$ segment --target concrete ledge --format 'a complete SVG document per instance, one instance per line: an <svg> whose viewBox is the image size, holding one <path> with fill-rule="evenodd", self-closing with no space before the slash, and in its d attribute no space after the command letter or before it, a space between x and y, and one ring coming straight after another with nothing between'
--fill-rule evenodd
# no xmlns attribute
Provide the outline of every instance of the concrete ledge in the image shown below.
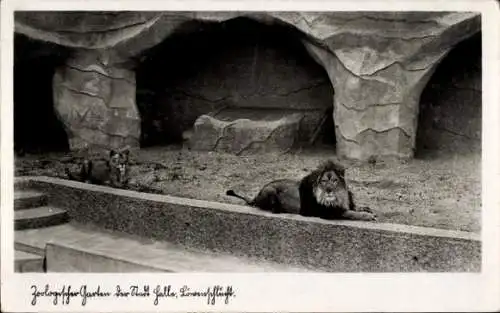
<svg viewBox="0 0 500 313"><path fill-rule="evenodd" d="M127 234L98 230L93 227L89 228L82 225L65 225L60 228L47 229L40 231L38 235L52 238L46 244L47 269L51 272L185 272L304 272L304 268L289 267L274 263L204 252L187 249L165 242L138 240Z"/></svg>
<svg viewBox="0 0 500 313"><path fill-rule="evenodd" d="M477 272L481 270L481 244L479 235L471 233L402 225L346 221L328 221L291 215L275 215L248 207L123 190L46 177L20 177L16 179L16 188L28 188L48 193L50 204L66 208L72 219L82 223L90 223L101 227L200 249L240 256L255 257L275 262L325 271L346 272L391 272L422 271L443 272L447 271L462 272Z"/></svg>
<svg viewBox="0 0 500 313"><path fill-rule="evenodd" d="M14 254L15 258L15 262L14 271L19 273L36 272L44 272L43 267L43 257L38 255L33 254L21 251L15 250Z"/></svg>
<svg viewBox="0 0 500 313"><path fill-rule="evenodd" d="M120 259L112 258L101 254L89 252L59 244L47 243L46 248L47 272L95 272L99 273L112 272L170 272L151 266L147 266Z"/></svg>

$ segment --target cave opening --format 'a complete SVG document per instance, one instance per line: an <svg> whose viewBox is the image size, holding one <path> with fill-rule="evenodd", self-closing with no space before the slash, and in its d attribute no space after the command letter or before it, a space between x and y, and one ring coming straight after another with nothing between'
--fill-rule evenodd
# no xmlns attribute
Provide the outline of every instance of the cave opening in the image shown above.
<svg viewBox="0 0 500 313"><path fill-rule="evenodd" d="M183 25L161 43L138 56L139 64L136 70L137 93L136 100L142 118L141 135L141 147L182 143L185 131L189 132L199 115L233 109L233 114L242 118L254 116L259 112L269 115L295 111L305 113L299 128L299 140L304 143L334 144L335 138L332 115L333 107L333 88L326 72L323 67L314 61L301 42L305 35L291 26L276 23L265 24L243 16L223 22L190 22Z"/></svg>
<svg viewBox="0 0 500 313"><path fill-rule="evenodd" d="M69 55L69 50L61 46L33 39L20 34L15 34L14 42L14 149L19 156L25 153L37 154L51 152L69 151L69 142L63 124L58 118L54 110L53 89L52 81L55 69L63 63Z"/></svg>
<svg viewBox="0 0 500 313"><path fill-rule="evenodd" d="M422 93L420 101L418 124L416 142L416 157L422 157L434 152L457 153L480 153L481 149L482 102L481 35L480 32L456 45L441 62L437 67Z"/></svg>

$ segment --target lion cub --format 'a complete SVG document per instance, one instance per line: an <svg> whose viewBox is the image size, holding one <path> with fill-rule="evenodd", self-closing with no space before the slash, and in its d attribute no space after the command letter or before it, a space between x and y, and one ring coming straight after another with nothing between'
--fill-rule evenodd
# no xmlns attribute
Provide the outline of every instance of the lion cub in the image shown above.
<svg viewBox="0 0 500 313"><path fill-rule="evenodd" d="M102 185L106 185L114 187L122 187L128 183L128 172L129 150L125 149L121 151L110 150L109 159L85 159L80 166L79 174L75 175L66 167L66 174L68 175L69 179L87 183Z"/></svg>

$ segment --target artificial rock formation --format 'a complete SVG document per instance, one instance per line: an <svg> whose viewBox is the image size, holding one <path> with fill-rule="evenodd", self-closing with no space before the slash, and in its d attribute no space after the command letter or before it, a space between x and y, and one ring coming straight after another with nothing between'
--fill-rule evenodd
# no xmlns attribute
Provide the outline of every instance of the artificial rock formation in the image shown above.
<svg viewBox="0 0 500 313"><path fill-rule="evenodd" d="M93 146L105 148L120 148L124 146L135 147L139 145L140 125L140 118L135 103L135 77L134 72L120 67L114 63L113 57L109 53L92 51L81 51L69 59L64 66L57 69L53 79L54 95L54 105L56 113L65 126L68 134L71 149L76 150L83 149Z"/></svg>
<svg viewBox="0 0 500 313"><path fill-rule="evenodd" d="M297 113L287 114L286 113L279 116L262 116L253 120L244 118L231 118L231 114L228 114L224 117L218 118L207 115L200 116L195 122L193 136L190 140L191 149L227 152L234 153L240 155L271 152L286 152L293 148L297 141L300 125L303 115Z"/></svg>
<svg viewBox="0 0 500 313"><path fill-rule="evenodd" d="M480 14L472 12L337 12L328 13L300 12L128 12L120 13L86 12L82 13L52 12L17 12L16 17L16 31L37 39L53 42L79 50L86 49L111 51L122 59L134 58L146 50L158 44L174 33L196 31L198 22L211 23L221 22L243 16L268 25L279 24L294 27L312 57L326 69L334 90L334 119L336 127L337 153L341 156L363 160L388 156L395 156L405 158L413 156L416 137L420 94L440 60L459 42L480 31L481 25ZM76 76L64 75L60 72L55 80L71 87L77 91L65 90L58 98L57 110L73 138L88 144L116 145L118 141L136 143L140 131L137 126L130 127L125 134L123 125L138 123L138 115L130 96L135 90L133 84L128 84L121 99L128 97L118 110L108 105L97 104L100 100L94 96L82 96L83 84L71 81ZM95 122L79 123L85 107L90 105L107 117ZM112 115L120 130L108 130ZM126 77L133 77L133 73L129 71ZM67 68L62 70L66 73L73 71ZM73 105L79 109L70 109Z"/></svg>
<svg viewBox="0 0 500 313"><path fill-rule="evenodd" d="M283 138L283 141L293 141L298 135L301 143L307 142L313 135L315 129L327 110L331 111L333 100L333 91L330 81L323 68L312 59L303 45L296 37L296 31L277 26L270 27L249 19L236 19L225 22L206 25L196 33L180 34L170 37L144 55L144 60L136 70L137 88L137 104L141 113L143 145L168 144L179 140L179 134L191 129L199 117L208 114L223 123L228 116L232 121L239 118L265 122L273 114L278 119L288 114L297 113L305 116L298 134L289 134L290 138ZM193 142L193 148L206 146L203 142ZM238 145L235 141L235 149L226 152L239 153ZM203 139L205 134L191 138L195 141ZM262 126L264 132L267 126L263 123L257 123ZM332 122L325 128L333 129ZM269 144L268 150L272 150L274 146ZM209 120L200 119L198 124Z"/></svg>
<svg viewBox="0 0 500 313"><path fill-rule="evenodd" d="M458 151L462 154L481 151L482 105L481 34L479 33L456 46L438 66L421 95L417 139L417 152L429 150L437 150L454 152Z"/></svg>
<svg viewBox="0 0 500 313"><path fill-rule="evenodd" d="M420 95L433 71L440 61L454 45L475 33L479 23L473 19L473 14L452 13L442 16L437 16L428 20L409 21L405 19L386 21L380 16L371 18L373 24L378 26L377 30L369 31L368 27L370 18L361 18L350 22L353 32L342 37L332 36L326 40L329 50L308 42L303 42L311 54L327 71L335 89L334 108L334 118L336 127L337 153L342 156L362 160L384 156L394 156L402 158L413 157L417 130L417 123ZM352 44L342 44L338 41L342 38ZM363 27L364 31L358 34L353 30ZM360 46L363 41L371 44ZM412 29L416 24L422 28ZM369 35L376 39L367 39ZM434 21L434 27L429 26Z"/></svg>

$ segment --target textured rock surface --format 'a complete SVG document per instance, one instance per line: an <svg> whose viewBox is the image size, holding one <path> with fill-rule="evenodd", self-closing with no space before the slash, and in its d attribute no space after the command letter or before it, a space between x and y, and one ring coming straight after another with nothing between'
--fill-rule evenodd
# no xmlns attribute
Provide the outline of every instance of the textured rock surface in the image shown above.
<svg viewBox="0 0 500 313"><path fill-rule="evenodd" d="M285 152L291 149L297 141L301 119L303 115L298 113L269 116L265 113L261 112L250 119L246 118L242 119L235 116L230 113L225 115L222 113L214 118L208 115L203 115L198 118L194 124L193 135L190 141L190 148L198 150L205 150L227 152L239 155L264 152L278 151Z"/></svg>
<svg viewBox="0 0 500 313"><path fill-rule="evenodd" d="M94 146L106 148L120 148L127 145L133 147L139 145L140 127L140 118L135 103L135 76L133 72L116 66L108 53L82 52L67 61L67 63L56 71L53 82L54 92L54 105L57 113L67 130L71 149L76 150Z"/></svg>
<svg viewBox="0 0 500 313"><path fill-rule="evenodd" d="M477 34L459 44L439 65L423 92L421 98L419 118L419 127L417 135L417 150L422 149L457 151L464 153L481 150L482 106L481 49L481 36Z"/></svg>
<svg viewBox="0 0 500 313"><path fill-rule="evenodd" d="M377 34L378 41L362 48L358 46L349 47L345 45L330 51L308 42L304 42L309 51L328 72L335 90L334 107L334 119L336 128L337 152L340 156L364 160L375 157L392 156L403 158L413 157L417 130L417 120L420 95L440 60L446 55L453 45L475 33L479 24L461 15L448 15L449 21L455 18L456 23L440 28L426 28L425 37L420 38L423 34L412 33L407 23L392 22L385 25L382 32ZM398 39L391 38L391 33L399 26L408 33L409 37L402 36ZM368 33L362 33L357 39L362 40ZM334 47L335 40L332 39L330 47Z"/></svg>
<svg viewBox="0 0 500 313"><path fill-rule="evenodd" d="M348 67L356 66L361 73L367 73L405 58L406 53L415 56L427 49L435 49L440 43L453 44L463 36L468 37L468 32L480 29L480 14L472 12L334 12L325 13L317 12L42 12L33 13L20 11L15 14L15 31L40 39L72 47L98 49L115 47L125 55L134 55L159 43L174 32L192 30L192 21L219 22L243 16L268 24L279 23L293 26L315 41L320 42L331 51L343 51L341 58ZM383 53L360 54L359 47L377 48L373 51L382 51ZM357 64L348 61L367 56L366 62ZM445 31L448 38L443 40L441 36ZM401 48L409 50L404 52Z"/></svg>
<svg viewBox="0 0 500 313"><path fill-rule="evenodd" d="M333 89L324 69L311 58L302 44L296 37L296 32L284 27L270 27L251 20L237 19L221 24L212 24L204 27L195 33L174 35L143 55L144 62L137 68L137 103L141 113L145 145L166 144L179 138L182 132L193 127L194 122L201 115L229 107L250 109L245 111L251 115L254 108L258 112L264 110L291 110L314 111L309 114L315 117L307 124L313 127L321 120L317 116L333 105ZM311 127L301 129L301 137L308 139L311 135Z"/></svg>
<svg viewBox="0 0 500 313"><path fill-rule="evenodd" d="M336 127L337 153L342 156L359 159L388 156L409 157L413 156L416 138L418 107L420 95L435 67L454 45L480 31L480 14L471 12L380 12L374 13L354 12L317 13L277 12L253 13L233 12L196 12L178 13L174 12L106 13L41 13L17 12L16 17L16 31L32 37L73 47L101 49L113 49L114 53L125 58L138 55L147 49L156 45L173 33L188 32L198 29L196 22L221 22L240 16L244 16L269 25L276 23L292 26L299 30L298 34L305 34L303 40L311 55L324 67L328 74L335 91L334 116Z"/></svg>

